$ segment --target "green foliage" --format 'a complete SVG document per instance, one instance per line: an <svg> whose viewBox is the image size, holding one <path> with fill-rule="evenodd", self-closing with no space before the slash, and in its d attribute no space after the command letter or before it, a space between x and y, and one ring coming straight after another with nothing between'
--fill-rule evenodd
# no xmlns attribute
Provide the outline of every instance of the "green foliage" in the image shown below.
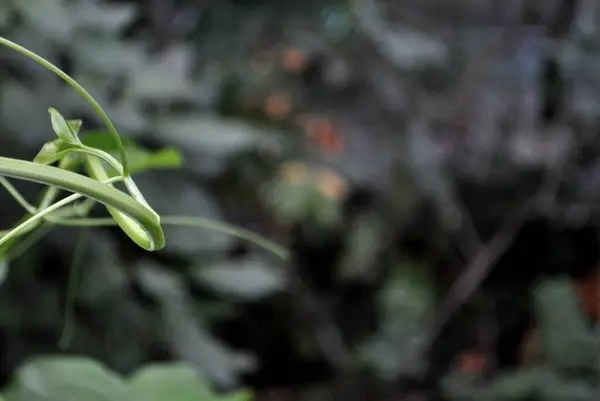
<svg viewBox="0 0 600 401"><path fill-rule="evenodd" d="M392 379L402 374L422 374L424 367L414 353L418 349L416 345L424 337L427 323L428 312L433 304L433 291L430 280L422 265L403 264L394 267L392 276L386 283L379 296L379 304L383 314L383 326L381 330L364 344L360 354L361 358L376 370L380 376Z"/></svg>
<svg viewBox="0 0 600 401"><path fill-rule="evenodd" d="M160 249L163 243L161 222L133 181L131 174L178 168L183 164L183 153L171 146L154 152L137 145L135 141L121 139L107 114L83 87L50 62L56 55L53 45L66 42L71 35L75 36L75 63L88 69L84 72L76 67L82 82L88 83L101 100L106 96L105 88L94 86L94 77L107 82L124 72L136 72L130 86L124 87L125 104L109 111L127 127L132 120L143 121L135 130L154 125L167 137L177 134L176 123L186 117L164 118L157 125L154 117L145 119L143 113L123 115L148 100L173 101L196 101L193 78L183 70L172 74L171 69L186 63L185 52L173 52L163 60L138 64L131 57L137 54L131 43L119 48L112 47L114 36L134 14L125 12L129 6L116 6L103 17L97 18L95 6L85 2L64 2L56 0L47 11L41 3L39 9L49 14L37 27L49 43L44 52L34 53L1 37L3 43L57 74L87 100L107 127L107 131L82 132L82 120L68 120L54 108L49 109L51 126L58 139L45 144L34 159L35 163L21 163L16 159L2 158L0 165L0 174L50 185L43 191L38 205L32 205L7 181L3 181L4 188L28 211L21 222L0 237L2 264L6 268L15 248L26 243L25 249L33 245L42 226L73 226L118 225L139 245L148 250ZM152 270L147 286L163 304L158 320L170 346L179 359L187 360L197 369L208 371L211 380L229 386L235 385L238 373L247 362L216 341L195 321L190 299L183 295L177 299L169 291L165 297L164 287L156 288L156 280L161 281L160 273ZM106 398L103 390L119 392L118 386L103 385L94 378L100 374L99 367L67 366L72 360L64 359L34 366L26 365L19 381L21 387L14 387L8 399L114 399L113 394ZM7 117L6 125L13 131L45 131L43 126L23 125L29 119L11 120L11 104L21 101L32 109L50 99L67 115L79 106L61 86L56 86L33 70L32 76L36 86L36 93L17 83L13 85L11 96L2 99L0 112ZM181 371L173 372L150 368L134 379L128 393L119 397L140 398L137 392L143 389L158 397L164 391L182 390L182 399L216 399L187 372ZM161 216L166 224L218 230L269 246L269 241L259 236L219 222L184 216ZM223 160L247 148L230 141L242 138L247 132L244 125L228 128L232 135L216 135L210 140ZM66 368L65 377L75 371L87 377L78 377L75 383L60 384L62 377L48 377L43 396L38 393L37 382L26 382L32 371L34 375L60 374ZM25 9L20 2L7 11L33 23L44 17L32 8L37 2L29 1ZM88 201L74 203L83 195L106 204L113 219L87 219L95 203ZM97 48L106 47L97 63L85 64L99 53L86 53L92 42ZM123 181L131 197L113 188L111 184L119 180ZM58 188L71 190L74 194L58 201ZM222 399L239 400L247 399L249 394L241 393ZM163 74L181 79L180 86L163 79ZM71 23L75 13L82 20L90 20L89 24ZM195 123L192 132L186 124L186 135L194 136L199 128ZM83 384L88 380L100 383L97 389ZM145 90L153 81L165 84ZM163 386L157 390L148 384L148 380ZM61 18L67 18L58 31L56 26ZM89 177L78 173L83 165ZM101 64L112 56L118 57L107 64ZM258 136L249 142L254 147L258 142ZM147 82L141 83L134 78L145 78ZM45 303L49 311L55 305ZM186 290L179 287L177 292L183 294ZM241 137L235 130L241 127ZM55 309L50 315L59 316ZM191 348L197 351L190 356Z"/></svg>
<svg viewBox="0 0 600 401"><path fill-rule="evenodd" d="M287 225L302 221L316 224L322 227L332 227L341 224L341 203L345 190L345 184L341 178L328 171L311 167L298 163L288 163L281 174L265 186L263 192L263 198L265 202L271 209L280 222Z"/></svg>
<svg viewBox="0 0 600 401"><path fill-rule="evenodd" d="M537 286L535 308L539 325L541 340L540 361L544 363L503 374L485 382L476 377L469 377L456 371L450 374L445 381L446 391L454 400L473 399L495 401L525 401L533 399L547 401L569 400L578 401L590 400L600 389L596 380L598 373L597 358L600 342L594 329L588 326L577 297L576 290L569 279L546 279Z"/></svg>
<svg viewBox="0 0 600 401"><path fill-rule="evenodd" d="M6 401L34 400L41 401L75 400L80 401L117 401L136 400L159 401L250 401L252 396L248 391L240 391L233 394L219 395L214 393L207 382L191 367L182 363L160 364L147 365L136 372L129 378L124 378L110 371L96 361L80 357L45 357L31 360L21 366L16 373L14 380L4 395Z"/></svg>

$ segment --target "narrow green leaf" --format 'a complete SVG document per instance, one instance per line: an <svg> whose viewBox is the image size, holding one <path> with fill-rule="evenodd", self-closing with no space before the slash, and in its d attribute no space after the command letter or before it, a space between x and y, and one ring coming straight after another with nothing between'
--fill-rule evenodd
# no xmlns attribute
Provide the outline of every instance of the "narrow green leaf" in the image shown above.
<svg viewBox="0 0 600 401"><path fill-rule="evenodd" d="M68 143L76 144L80 142L77 137L77 136L65 119L57 110L53 108L49 108L48 110L50 114L52 126L54 131L59 138Z"/></svg>
<svg viewBox="0 0 600 401"><path fill-rule="evenodd" d="M48 165L52 164L60 159L66 155L64 151L67 149L66 144L62 139L56 139L56 140L45 143L40 150L33 160L36 163L41 164Z"/></svg>

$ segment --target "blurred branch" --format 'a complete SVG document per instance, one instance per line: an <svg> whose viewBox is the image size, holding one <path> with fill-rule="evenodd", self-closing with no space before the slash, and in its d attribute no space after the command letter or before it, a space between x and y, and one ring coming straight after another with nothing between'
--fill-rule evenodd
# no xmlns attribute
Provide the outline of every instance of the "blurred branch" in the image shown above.
<svg viewBox="0 0 600 401"><path fill-rule="evenodd" d="M510 246L517 232L528 219L532 216L537 197L526 201L512 215L510 220L487 242L481 247L466 268L464 272L454 283L446 295L440 306L434 314L429 333L423 342L421 352L417 353L419 358L423 358L429 351L433 343L460 308L467 303L496 263Z"/></svg>

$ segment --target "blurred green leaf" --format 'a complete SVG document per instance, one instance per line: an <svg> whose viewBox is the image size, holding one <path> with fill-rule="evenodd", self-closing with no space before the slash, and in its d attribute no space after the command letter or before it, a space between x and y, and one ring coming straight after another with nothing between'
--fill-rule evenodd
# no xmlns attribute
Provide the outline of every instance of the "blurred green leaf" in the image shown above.
<svg viewBox="0 0 600 401"><path fill-rule="evenodd" d="M597 334L588 326L587 317L581 306L577 290L570 279L546 279L535 288L536 301L535 308L539 323L540 335L543 351L551 363L560 369L587 369L595 367L598 346Z"/></svg>
<svg viewBox="0 0 600 401"><path fill-rule="evenodd" d="M73 20L77 27L88 30L93 30L112 35L116 35L129 24L134 20L138 13L138 5L132 2L124 3L115 3L103 1L78 1L71 5L70 10Z"/></svg>
<svg viewBox="0 0 600 401"><path fill-rule="evenodd" d="M155 128L160 137L169 143L173 143L191 152L208 154L218 157L229 157L247 151L253 150L266 138L263 131L244 122L233 120L227 120L214 116L191 116L177 117L163 117L155 122Z"/></svg>
<svg viewBox="0 0 600 401"><path fill-rule="evenodd" d="M12 388L6 395L7 401L26 399L23 394L34 393L40 396L40 400L48 400L113 401L121 400L125 390L125 384L117 375L111 372L98 362L82 357L61 357L42 357L31 360L20 367L17 372Z"/></svg>
<svg viewBox="0 0 600 401"><path fill-rule="evenodd" d="M213 264L207 267L200 267L195 270L194 277L201 282L208 285L214 290L224 295L246 300L253 300L270 295L285 288L285 278L282 271L264 261L248 258L237 261L221 261Z"/></svg>
<svg viewBox="0 0 600 401"><path fill-rule="evenodd" d="M290 183L280 180L276 180L265 188L263 195L265 201L271 208L277 219L286 224L302 221L310 221L316 223L322 227L330 227L338 224L341 220L341 212L339 200L325 196L312 182L302 183Z"/></svg>
<svg viewBox="0 0 600 401"><path fill-rule="evenodd" d="M189 401L204 400L208 401L213 399L210 388L206 382L199 376L197 372L185 364L177 363L178 364L158 365L152 365L141 368L131 379L128 388L126 400L163 401L169 400L176 401Z"/></svg>
<svg viewBox="0 0 600 401"><path fill-rule="evenodd" d="M73 21L70 16L68 7L64 0L12 0L13 6L19 15L32 27L38 30L47 38L45 39L65 41L69 38L73 29Z"/></svg>
<svg viewBox="0 0 600 401"><path fill-rule="evenodd" d="M2 91L0 91L0 115L3 127L17 135L21 143L25 145L39 146L39 144L48 140L51 133L47 118L47 105L40 104L42 95L13 80L9 80L2 83ZM27 105L27 117L24 119L23 110L23 105Z"/></svg>
<svg viewBox="0 0 600 401"><path fill-rule="evenodd" d="M12 9L9 7L0 7L0 28L2 28L7 25L12 15Z"/></svg>
<svg viewBox="0 0 600 401"><path fill-rule="evenodd" d="M79 69L86 74L98 74L105 78L103 84L107 79L116 78L123 74L129 75L138 73L140 69L145 67L147 60L142 44L134 42L127 42L108 40L101 38L89 38L84 36L74 38L72 45L72 52L74 60Z"/></svg>
<svg viewBox="0 0 600 401"><path fill-rule="evenodd" d="M168 48L152 60L147 61L146 65L141 68L131 77L130 90L134 96L138 98L158 100L162 102L171 100L182 99L191 99L196 95L195 84L191 77L191 71L193 56L192 49L185 45L177 44Z"/></svg>
<svg viewBox="0 0 600 401"><path fill-rule="evenodd" d="M205 318L196 314L192 299L186 291L186 285L180 276L174 274L154 264L143 263L139 265L138 272L139 281L145 290L158 300L161 307L161 329L164 334L164 340L168 345L172 355L179 360L187 362L205 377L220 386L229 387L239 384L240 375L254 368L256 363L254 357L248 353L231 349L221 341L213 336L204 325Z"/></svg>
<svg viewBox="0 0 600 401"><path fill-rule="evenodd" d="M424 366L424 361L414 359L414 352L418 349L417 345L425 334L428 313L433 304L433 286L426 269L419 265L407 264L402 264L395 267L391 276L380 293L379 300L383 315L383 324L380 331L364 344L360 352L361 358L367 361L383 376L387 378L394 378L401 373L421 373Z"/></svg>
<svg viewBox="0 0 600 401"><path fill-rule="evenodd" d="M148 170L176 168L180 167L183 163L183 157L180 151L173 147L169 147L154 151L147 150L139 146L133 141L126 138L122 138L123 145L128 159L130 172L134 173ZM111 136L104 132L87 132L82 141L85 145L100 149L109 153L120 161L119 153L115 144Z"/></svg>
<svg viewBox="0 0 600 401"><path fill-rule="evenodd" d="M12 383L4 398L0 397L0 401L4 399L8 401L129 401L133 400L158 401L239 401L251 400L252 393L245 390L226 395L215 395L206 380L201 377L194 368L184 363L151 364L141 368L126 382L103 366L91 359L76 357L48 357L36 359L25 364L19 369L16 381Z"/></svg>
<svg viewBox="0 0 600 401"><path fill-rule="evenodd" d="M214 394L206 381L198 375L196 370L184 363L170 363L172 364L151 365L143 367L134 375L129 384L126 400L163 401L235 401L250 400L251 394L247 392L243 391L227 396L219 396Z"/></svg>

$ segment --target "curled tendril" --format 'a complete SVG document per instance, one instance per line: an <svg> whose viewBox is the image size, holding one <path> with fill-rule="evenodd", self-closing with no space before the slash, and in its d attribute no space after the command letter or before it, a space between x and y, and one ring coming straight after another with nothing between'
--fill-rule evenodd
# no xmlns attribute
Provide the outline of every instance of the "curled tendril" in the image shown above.
<svg viewBox="0 0 600 401"><path fill-rule="evenodd" d="M52 127L62 143L70 146L59 150L56 142L45 144L34 163L0 156L0 183L28 212L15 228L0 233L0 260L7 260L6 252L17 238L29 233L45 221L52 224L91 227L117 224L140 247L149 251L159 250L165 246L165 239L161 224L167 224L217 230L251 242L269 251L285 261L289 256L288 251L280 245L252 232L220 222L189 216L170 216L162 218L150 207L130 176L124 147L115 127L99 104L86 90L67 74L51 63L33 52L7 39L0 36L0 44L18 52L56 74L87 100L106 125L120 153L121 163L101 150L85 146L76 138L81 126L81 120L66 120L54 109L50 109ZM37 208L27 202L4 177L10 177L48 185ZM104 204L113 219L72 218L87 215L94 201ZM80 164L81 158L71 157L72 152L82 154L89 177L74 172ZM21 242L19 252L13 252L12 258L29 247L39 236L31 235ZM87 201L64 214L65 205L81 197L88 197ZM109 178L101 161L106 162L118 172L118 177ZM74 193L54 204L60 188ZM112 187L114 181L123 181L130 195ZM59 161L58 168L47 165ZM33 234L44 232L37 229Z"/></svg>
<svg viewBox="0 0 600 401"><path fill-rule="evenodd" d="M99 156L86 155L85 159L88 172L91 178L55 167L9 158L0 157L0 176L6 176L40 183L64 189L97 201L104 204L118 225L138 245L148 251L158 250L164 247L165 240L159 216L147 203L128 173L128 166L125 151L117 131L107 115L94 98L70 76L48 61L27 49L1 36L0 43L22 54L58 75L84 97L104 121L118 148L121 158L118 171L132 197L111 186ZM87 149L79 144L74 132L56 110L50 108L52 125L59 138L78 145L80 152L93 153L93 149ZM19 235L28 224L24 222L0 239L0 245ZM37 221L40 215L48 214L43 207L28 219ZM44 205L47 209L51 205Z"/></svg>
<svg viewBox="0 0 600 401"><path fill-rule="evenodd" d="M106 205L112 213L121 213L124 220L120 225L133 241L145 250L152 251L162 249L165 244L164 234L160 222L160 217L154 211L123 192L107 184L82 175L55 167L42 165L22 160L0 157L0 175L39 183L60 188L89 198Z"/></svg>

